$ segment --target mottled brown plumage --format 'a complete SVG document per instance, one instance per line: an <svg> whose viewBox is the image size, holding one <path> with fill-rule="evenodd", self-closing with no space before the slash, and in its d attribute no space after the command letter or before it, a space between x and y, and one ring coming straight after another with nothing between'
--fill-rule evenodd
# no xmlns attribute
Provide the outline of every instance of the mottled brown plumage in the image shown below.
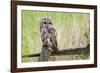
<svg viewBox="0 0 100 73"><path fill-rule="evenodd" d="M57 39L57 35L56 31L52 25L53 24L51 20L52 19L47 18L43 18L40 23L40 29L41 37L44 49L45 48L50 49L54 51L57 51L58 49Z"/></svg>

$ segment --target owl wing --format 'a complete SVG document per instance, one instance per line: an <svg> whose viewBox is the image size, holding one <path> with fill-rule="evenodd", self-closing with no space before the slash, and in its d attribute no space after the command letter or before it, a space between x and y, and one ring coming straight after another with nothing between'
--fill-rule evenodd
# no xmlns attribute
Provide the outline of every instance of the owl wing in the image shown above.
<svg viewBox="0 0 100 73"><path fill-rule="evenodd" d="M57 37L57 33L55 29L53 28L51 28L50 31L50 41L52 44L52 50L57 51L58 50Z"/></svg>
<svg viewBox="0 0 100 73"><path fill-rule="evenodd" d="M40 26L40 31L41 39L43 43L43 45L46 45L47 33L46 28L42 23Z"/></svg>

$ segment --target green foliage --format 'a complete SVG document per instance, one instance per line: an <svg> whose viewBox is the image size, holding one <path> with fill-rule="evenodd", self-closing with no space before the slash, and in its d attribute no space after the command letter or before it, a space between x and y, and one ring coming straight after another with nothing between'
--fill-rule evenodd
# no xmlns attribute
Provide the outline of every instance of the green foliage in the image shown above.
<svg viewBox="0 0 100 73"><path fill-rule="evenodd" d="M87 41L88 44L90 44L90 32L88 30L85 34Z"/></svg>

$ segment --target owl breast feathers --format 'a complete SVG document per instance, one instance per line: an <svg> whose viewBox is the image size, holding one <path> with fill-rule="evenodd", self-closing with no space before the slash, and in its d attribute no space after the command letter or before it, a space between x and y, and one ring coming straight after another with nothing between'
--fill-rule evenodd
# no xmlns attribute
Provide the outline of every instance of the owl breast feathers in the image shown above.
<svg viewBox="0 0 100 73"><path fill-rule="evenodd" d="M43 45L43 47L48 47L46 48L50 49L54 51L57 51L58 49L57 38L57 34L55 29L53 28L51 19L47 18L43 18L40 23L40 32Z"/></svg>

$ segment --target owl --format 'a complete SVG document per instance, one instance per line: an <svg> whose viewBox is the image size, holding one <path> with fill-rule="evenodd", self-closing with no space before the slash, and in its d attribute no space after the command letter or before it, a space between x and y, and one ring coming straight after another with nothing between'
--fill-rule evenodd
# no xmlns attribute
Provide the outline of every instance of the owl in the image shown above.
<svg viewBox="0 0 100 73"><path fill-rule="evenodd" d="M40 23L40 30L41 38L43 45L42 44L43 48L51 49L49 50L51 50L55 52L58 51L57 37L57 34L55 28L52 26L53 24L50 18L43 18Z"/></svg>

